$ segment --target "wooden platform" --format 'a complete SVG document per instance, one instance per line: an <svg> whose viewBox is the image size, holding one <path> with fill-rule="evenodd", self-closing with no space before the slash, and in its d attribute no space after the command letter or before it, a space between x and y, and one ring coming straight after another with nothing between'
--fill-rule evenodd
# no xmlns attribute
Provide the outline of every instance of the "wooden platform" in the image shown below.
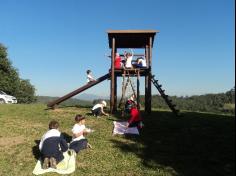
<svg viewBox="0 0 236 176"><path fill-rule="evenodd" d="M125 71L126 76L134 77L138 75L138 71L139 73L139 75L142 76L146 76L149 72L149 68L134 68L130 69L116 69L114 70L115 74L115 76L123 76L123 75Z"/></svg>

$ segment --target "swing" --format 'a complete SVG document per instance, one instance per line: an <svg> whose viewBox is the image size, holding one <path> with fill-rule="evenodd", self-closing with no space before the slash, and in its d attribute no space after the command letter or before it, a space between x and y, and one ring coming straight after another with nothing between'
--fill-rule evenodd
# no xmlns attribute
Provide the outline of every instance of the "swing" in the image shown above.
<svg viewBox="0 0 236 176"><path fill-rule="evenodd" d="M123 117L125 112L129 113L128 112L127 109L130 109L130 107L133 102L129 102L127 101L128 99L126 96L126 92L128 92L127 94L130 98L133 94L135 100L136 98L137 100L136 92L135 94L135 89L130 76L128 71L127 78L128 79L125 79L126 75L126 71L125 70L123 75L122 90L122 95L118 106L121 110L122 108L122 115ZM128 86L129 84L130 86L130 87ZM131 104L126 104L129 103Z"/></svg>

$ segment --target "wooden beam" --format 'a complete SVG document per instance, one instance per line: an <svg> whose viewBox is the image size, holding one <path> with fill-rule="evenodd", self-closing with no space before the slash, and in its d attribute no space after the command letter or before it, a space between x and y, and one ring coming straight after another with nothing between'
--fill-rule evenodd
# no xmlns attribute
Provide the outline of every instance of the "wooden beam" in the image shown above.
<svg viewBox="0 0 236 176"><path fill-rule="evenodd" d="M151 70L152 62L152 37L150 37L149 40L149 67Z"/></svg>
<svg viewBox="0 0 236 176"><path fill-rule="evenodd" d="M115 91L114 93L115 85L114 87L115 81L115 77L114 68L115 52L115 39L113 36L112 41L112 51L111 56L112 54L111 65L111 82L110 93L111 91L110 96L110 113L113 113L114 107L114 101Z"/></svg>
<svg viewBox="0 0 236 176"><path fill-rule="evenodd" d="M137 106L139 110L140 108L140 88L139 90L140 86L140 79L139 81L140 75L138 70L137 79Z"/></svg>
<svg viewBox="0 0 236 176"><path fill-rule="evenodd" d="M119 33L117 34L124 33L147 33L145 34L153 33L157 33L160 31L158 30L107 30L107 33Z"/></svg>
<svg viewBox="0 0 236 176"><path fill-rule="evenodd" d="M149 49L148 45L146 45L145 50L145 55L147 67L148 69L150 64L149 61Z"/></svg>
<svg viewBox="0 0 236 176"><path fill-rule="evenodd" d="M113 111L116 112L117 112L117 77L115 74L114 85L114 106Z"/></svg>
<svg viewBox="0 0 236 176"><path fill-rule="evenodd" d="M132 56L139 57L144 57L146 55L144 54L135 54ZM122 57L124 57L124 54L118 54ZM106 56L111 58L111 56L109 55Z"/></svg>

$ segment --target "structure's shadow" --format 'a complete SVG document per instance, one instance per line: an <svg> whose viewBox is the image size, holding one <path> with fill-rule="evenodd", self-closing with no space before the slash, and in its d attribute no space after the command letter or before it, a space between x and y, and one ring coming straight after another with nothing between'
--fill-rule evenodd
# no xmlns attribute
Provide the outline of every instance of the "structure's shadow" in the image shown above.
<svg viewBox="0 0 236 176"><path fill-rule="evenodd" d="M129 137L129 140L137 141L134 143L123 143L117 139L113 138L112 141L115 145L113 145L121 149L125 152L130 152L134 153L141 158L144 166L153 169L162 168L173 175L190 176L203 176L224 175L231 176L235 175L235 117L211 114L195 113L184 113L182 117L176 117L170 112L154 112L148 117L144 117L144 127L139 137Z"/></svg>

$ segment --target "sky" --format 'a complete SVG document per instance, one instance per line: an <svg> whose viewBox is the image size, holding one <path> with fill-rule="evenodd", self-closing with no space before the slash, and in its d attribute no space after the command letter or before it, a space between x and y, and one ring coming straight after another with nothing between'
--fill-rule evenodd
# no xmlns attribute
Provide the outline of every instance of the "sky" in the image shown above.
<svg viewBox="0 0 236 176"><path fill-rule="evenodd" d="M14 67L18 69L21 79L28 79L35 86L37 95L52 96L61 96L83 86L86 82L86 70L90 68L94 77L97 78L107 73L110 67L110 59L104 55L111 53L108 44L107 30L148 29L161 31L155 37L153 48L152 72L163 86L168 95L186 96L226 92L235 86L235 7L234 0L119 0L85 0L0 0L0 42L8 48L8 56ZM102 96L109 96L109 81L105 81L88 90L84 93ZM141 83L141 94L143 94L144 82L142 78ZM121 91L121 80L119 80L118 95ZM152 94L157 94L157 90L153 87Z"/></svg>

